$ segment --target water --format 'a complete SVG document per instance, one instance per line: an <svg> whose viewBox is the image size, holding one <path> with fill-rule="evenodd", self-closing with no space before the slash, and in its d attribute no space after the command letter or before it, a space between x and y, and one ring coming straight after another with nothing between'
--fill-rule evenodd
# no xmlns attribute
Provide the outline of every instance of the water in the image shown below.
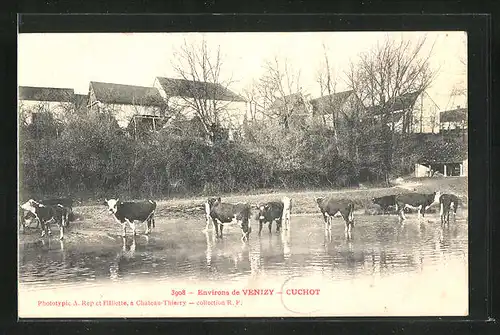
<svg viewBox="0 0 500 335"><path fill-rule="evenodd" d="M146 279L167 281L172 280L203 280L226 282L259 275L273 276L320 275L332 281L342 281L359 278L382 278L404 273L416 276L427 268L444 269L449 261L459 262L466 270L468 241L466 214L459 211L455 223L450 217L450 227L440 228L439 215L429 215L419 221L416 215L408 215L405 224L401 227L396 216L375 216L357 215L351 239L345 237L343 219L334 219L330 235L325 233L322 218L318 215L292 216L291 229L288 233L277 234L273 225L272 235L265 226L259 238L257 234L258 225L252 220L253 231L249 243L242 243L240 230L235 226L225 228L223 240L216 240L210 230L208 234L202 232L205 222L202 218L167 220L160 217L156 219L156 229L149 237L142 235L144 227L139 225L139 235L134 239L128 234L124 245L121 237L111 238L99 243L73 240L69 231L64 242L57 240L58 233L49 238L36 238L30 242L24 242L21 235L19 259L19 282L28 286L41 289L86 283L123 282Z"/></svg>

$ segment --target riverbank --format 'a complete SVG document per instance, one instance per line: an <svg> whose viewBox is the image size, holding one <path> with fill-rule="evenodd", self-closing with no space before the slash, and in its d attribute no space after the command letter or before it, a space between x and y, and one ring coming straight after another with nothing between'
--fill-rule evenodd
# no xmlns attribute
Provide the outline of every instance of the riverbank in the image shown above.
<svg viewBox="0 0 500 335"><path fill-rule="evenodd" d="M336 198L346 198L352 200L355 204L356 213L364 213L372 206L371 198L394 194L399 194L414 191L428 193L436 191L456 194L462 201L462 207L467 208L467 178L461 177L448 177L446 178L411 178L393 187L381 188L365 188L324 191L280 191L257 194L225 194L220 195L224 202L234 203L241 202L247 202L255 208L261 203L274 200L280 200L284 195L293 199L293 208L292 215L317 214L318 210L315 198L329 196ZM105 241L112 239L120 239L118 226L103 204L99 204L82 205L74 207L76 219L71 225L71 239L95 239ZM176 220L197 220L204 221L204 203L208 197L198 197L171 199L156 199L157 204L156 219L162 218ZM21 234L21 240L31 240L39 237L39 230L27 229L28 234Z"/></svg>

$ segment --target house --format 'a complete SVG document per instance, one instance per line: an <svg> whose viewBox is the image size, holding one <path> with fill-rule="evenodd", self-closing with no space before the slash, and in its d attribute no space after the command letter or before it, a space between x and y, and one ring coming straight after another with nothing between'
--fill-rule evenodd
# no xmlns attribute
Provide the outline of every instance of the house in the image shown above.
<svg viewBox="0 0 500 335"><path fill-rule="evenodd" d="M466 147L457 142L448 141L440 145L427 148L427 150L415 165L415 177L427 177L431 176L437 172L445 176L468 176L468 155Z"/></svg>
<svg viewBox="0 0 500 335"><path fill-rule="evenodd" d="M457 106L457 109L442 111L439 116L439 125L440 133L447 134L457 133L461 134L467 131L467 122L468 112L467 108L460 108L460 106Z"/></svg>
<svg viewBox="0 0 500 335"><path fill-rule="evenodd" d="M167 107L159 91L153 87L148 87L108 83L91 81L89 87L89 96L87 108L94 113L102 113L106 112L113 116L121 128L125 128L133 130L143 129L153 131L161 129L165 120L165 114L167 111Z"/></svg>
<svg viewBox="0 0 500 335"><path fill-rule="evenodd" d="M36 123L49 113L57 120L63 122L68 112L69 111L74 109L75 103L75 97L74 90L69 88L34 87L28 86L20 86L18 93L18 103L20 116L26 124L34 124Z"/></svg>
<svg viewBox="0 0 500 335"><path fill-rule="evenodd" d="M244 98L218 83L212 83L183 79L160 77L156 77L154 82L153 87L159 91L161 96L166 102L168 106L171 110L179 111L183 116L190 119L202 113L217 117L215 121L220 123L224 127L230 130L234 130L242 125L245 118L249 112L249 107L247 102Z"/></svg>
<svg viewBox="0 0 500 335"><path fill-rule="evenodd" d="M289 117L288 123L302 124L306 122L311 113L312 107L306 96L301 93L295 93L285 96L276 98L271 104L268 109L268 114L283 115L288 115Z"/></svg>
<svg viewBox="0 0 500 335"><path fill-rule="evenodd" d="M364 112L364 106L356 93L352 90L346 90L348 91L339 92L317 98L310 100L310 103L312 107L312 114L314 119L329 127L334 127L333 121L335 116L337 122L341 122L347 117L360 114Z"/></svg>
<svg viewBox="0 0 500 335"><path fill-rule="evenodd" d="M389 100L385 104L372 106L367 107L367 113L375 122L385 121L387 126L392 130L397 132L412 133L434 132L437 130L438 114L439 107L425 91L413 91L401 95Z"/></svg>

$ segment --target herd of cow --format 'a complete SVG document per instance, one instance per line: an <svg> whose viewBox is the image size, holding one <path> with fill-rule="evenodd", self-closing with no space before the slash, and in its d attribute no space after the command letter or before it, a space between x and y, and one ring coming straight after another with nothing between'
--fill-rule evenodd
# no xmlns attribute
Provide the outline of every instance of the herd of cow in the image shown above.
<svg viewBox="0 0 500 335"><path fill-rule="evenodd" d="M405 209L417 210L419 217L424 216L426 211L432 206L436 204L440 205L441 224L449 224L450 211L456 216L459 198L452 194L442 194L438 192L427 194L414 192L405 194L391 195L371 199L372 203L377 205L386 213L391 207L395 208L401 220L405 220ZM48 199L38 201L31 199L20 206L24 213L20 218L20 225L25 229L28 218L37 220L37 229L41 224L42 236L51 234L50 225L56 222L60 231L60 239L64 239L64 231L73 219L73 201L69 199ZM247 203L232 204L223 202L219 196L208 199L204 205L206 220L205 230L208 230L211 221L215 231L216 237L222 238L224 224L234 223L238 224L242 233L241 239L248 241L251 230L250 219L251 221L252 206ZM149 234L155 223L154 218L157 205L153 200L124 202L117 199L104 199L109 212L122 227L122 236L126 235L127 225L131 228L134 236L136 233L135 221L147 224L145 233ZM259 236L264 224L268 224L270 234L273 222L276 222L276 232L281 231L283 222L285 231L290 229L290 219L292 208L292 199L284 196L281 200L264 203L258 206ZM339 199L328 197L315 199L324 220L326 230L331 230L332 218L340 216L345 220L345 233L350 233L354 225L354 202L348 199Z"/></svg>

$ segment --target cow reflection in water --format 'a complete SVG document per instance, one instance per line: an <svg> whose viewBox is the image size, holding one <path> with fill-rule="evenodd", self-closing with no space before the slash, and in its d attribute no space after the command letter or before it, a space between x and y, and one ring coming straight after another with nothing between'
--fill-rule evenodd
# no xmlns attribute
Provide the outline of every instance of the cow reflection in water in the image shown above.
<svg viewBox="0 0 500 335"><path fill-rule="evenodd" d="M115 280L119 279L120 275L120 266L122 261L125 260L131 259L135 256L136 246L136 237L133 235L131 244L127 249L127 238L122 236L122 242L123 242L121 251L117 253L115 260L111 263L110 268L110 279Z"/></svg>
<svg viewBox="0 0 500 335"><path fill-rule="evenodd" d="M283 254L286 261L287 260L290 258L291 254L291 244L290 230L283 230L282 235L281 233L281 238L283 250Z"/></svg>
<svg viewBox="0 0 500 335"><path fill-rule="evenodd" d="M211 234L209 234L207 228L204 232L205 234L207 247L206 248L206 253L205 251L206 257L206 263L208 268L212 267L211 266L212 261L213 243L213 238L215 238L215 233ZM211 239L211 235L213 235L212 237Z"/></svg>

